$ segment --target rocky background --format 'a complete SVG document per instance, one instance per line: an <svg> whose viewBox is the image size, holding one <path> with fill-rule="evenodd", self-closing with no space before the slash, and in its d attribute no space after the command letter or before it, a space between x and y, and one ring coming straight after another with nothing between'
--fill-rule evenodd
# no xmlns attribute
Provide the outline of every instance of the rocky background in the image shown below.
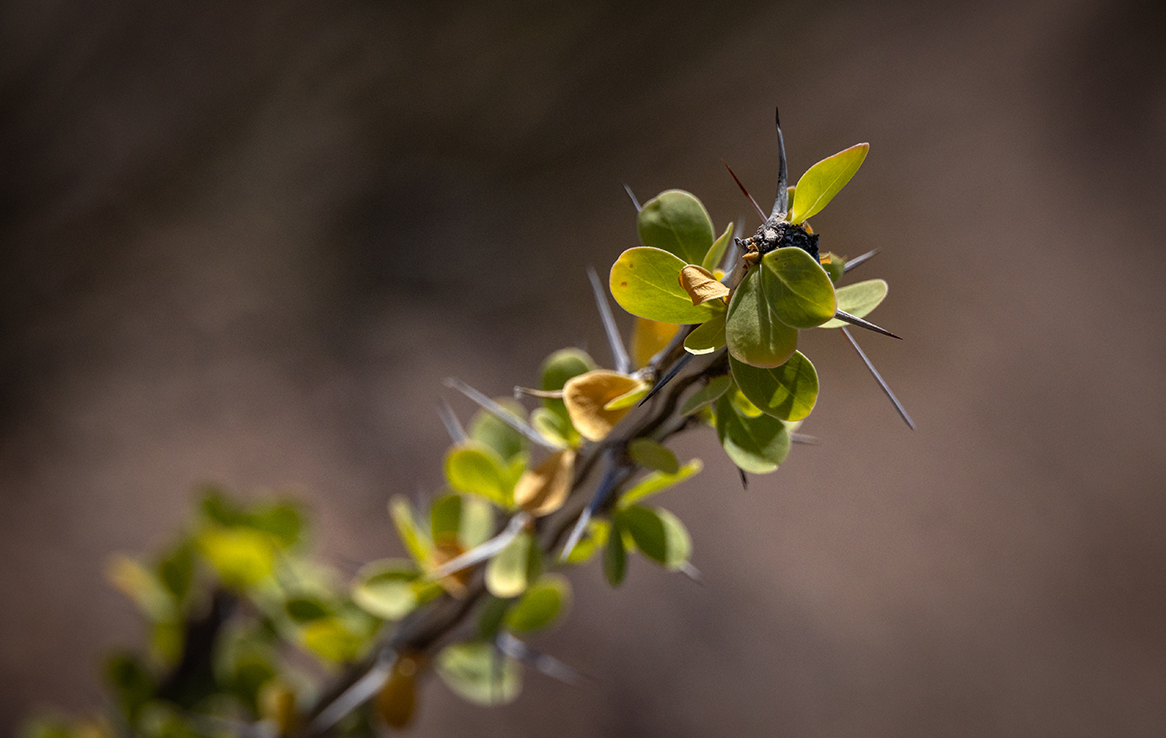
<svg viewBox="0 0 1166 738"><path fill-rule="evenodd" d="M1166 134L1166 5L1085 0L692 4L557 3L209 2L7 0L0 8L0 657L0 733L38 704L97 709L96 657L142 637L132 606L103 582L102 563L112 551L148 552L183 524L195 485L214 480L250 496L288 489L315 509L324 557L341 568L400 551L384 510L388 495L435 488L446 437L434 411L443 376L456 375L494 395L533 381L538 361L556 347L585 344L607 360L583 269L607 266L637 239L624 181L643 199L672 186L697 192L720 226L751 211L719 162L727 159L760 201L770 201L777 173L772 107L780 103L793 177L835 150L869 140L872 153L856 179L814 224L825 248L847 254L883 249L862 275L886 277L892 293L875 317L907 340L858 336L920 425L908 432L840 336L822 332L804 341L821 374L823 398L804 430L823 439L744 491L709 433L683 440L680 455L706 458L706 472L665 501L690 525L704 588L636 561L624 589L609 591L596 565L575 574L576 606L563 626L537 643L596 679L578 690L532 675L518 703L487 712L430 683L414 735L701 736L1158 736L1166 722L1166 342L1162 284Z"/></svg>

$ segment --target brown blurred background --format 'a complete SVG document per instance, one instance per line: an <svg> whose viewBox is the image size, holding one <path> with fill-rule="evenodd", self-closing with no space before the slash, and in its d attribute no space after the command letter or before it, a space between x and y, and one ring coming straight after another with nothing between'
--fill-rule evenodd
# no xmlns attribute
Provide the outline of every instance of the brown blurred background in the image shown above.
<svg viewBox="0 0 1166 738"><path fill-rule="evenodd" d="M804 430L823 439L744 492L709 432L683 440L679 451L707 459L705 473L661 500L690 524L704 588L637 561L623 590L609 591L595 565L575 574L576 606L562 628L537 643L597 679L576 690L533 675L517 704L486 712L430 683L414 735L707 736L1154 736L1166 733L1166 362L1163 237L1166 154L1166 6L1159 2L805 2L636 6L605 2L453 4L113 0L94 4L9 0L0 9L0 731L38 704L97 708L96 656L142 638L137 616L100 574L111 551L150 551L182 524L196 483L214 480L251 495L288 488L316 510L323 553L341 567L399 551L383 508L388 495L435 488L446 438L434 411L442 377L455 374L494 395L533 381L538 361L561 345L588 345L608 361L583 272L637 243L624 181L643 199L675 186L702 196L719 227L741 214L757 222L719 162L727 159L761 202L771 202L777 161L771 110L780 103L793 174L859 140L873 146L862 172L814 224L825 248L850 255L882 248L862 276L887 278L893 290L875 317L907 340L858 336L920 425L908 432L839 335L811 334L803 344L821 372L822 400Z"/></svg>

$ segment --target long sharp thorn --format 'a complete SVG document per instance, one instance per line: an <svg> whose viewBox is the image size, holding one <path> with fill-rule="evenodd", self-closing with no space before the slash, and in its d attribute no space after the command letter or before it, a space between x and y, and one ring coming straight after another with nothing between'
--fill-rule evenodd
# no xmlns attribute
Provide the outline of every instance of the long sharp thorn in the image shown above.
<svg viewBox="0 0 1166 738"><path fill-rule="evenodd" d="M342 719L376 694L389 678L395 657L391 650L385 649L372 668L323 710L318 715L307 730L307 735L320 735L326 732Z"/></svg>
<svg viewBox="0 0 1166 738"><path fill-rule="evenodd" d="M819 441L817 437L810 435L798 433L790 433L791 442L806 445L818 445Z"/></svg>
<svg viewBox="0 0 1166 738"><path fill-rule="evenodd" d="M864 363L869 371L876 380L882 390L891 401L898 413L911 430L915 430L916 426L898 399L895 395L845 326L841 330Z"/></svg>
<svg viewBox="0 0 1166 738"><path fill-rule="evenodd" d="M779 147L778 178L778 189L773 211L770 218L783 218L788 212L788 170L783 136L780 123L779 111L775 106L775 120Z"/></svg>
<svg viewBox="0 0 1166 738"><path fill-rule="evenodd" d="M743 489L747 490L748 486L748 478L745 471L738 467L738 470Z"/></svg>
<svg viewBox="0 0 1166 738"><path fill-rule="evenodd" d="M452 409L446 401L442 399L438 407L438 413L451 439L455 445L461 445L465 443L467 439L467 435L464 429L458 420Z"/></svg>
<svg viewBox="0 0 1166 738"><path fill-rule="evenodd" d="M588 266L588 274L593 290L595 299L615 362L617 371L624 374L630 373L631 363L609 306L604 288L594 268Z"/></svg>
<svg viewBox="0 0 1166 738"><path fill-rule="evenodd" d="M587 507L581 513L560 555L560 561L565 561L581 539L594 513L607 499L610 494L626 475L626 471L615 463L609 450L607 457L607 468L603 477Z"/></svg>
<svg viewBox="0 0 1166 738"><path fill-rule="evenodd" d="M520 512L514 516L503 531L493 538L486 541L429 572L428 577L432 580L437 580L468 568L488 559L504 549L512 541L517 537L529 520L529 516L525 513Z"/></svg>
<svg viewBox="0 0 1166 738"><path fill-rule="evenodd" d="M446 386L458 390L480 406L536 444L544 448L555 451L562 450L557 446L550 442L528 424L513 413L459 379L455 378L447 378L444 382Z"/></svg>
<svg viewBox="0 0 1166 738"><path fill-rule="evenodd" d="M676 363L657 383L642 400L638 403L637 407L643 405L651 399L693 359L694 355L686 352Z"/></svg>
<svg viewBox="0 0 1166 738"><path fill-rule="evenodd" d="M573 686L579 683L582 677L576 670L564 663L531 647L504 630L497 635L496 645L500 651L506 655L534 668L544 674L557 680Z"/></svg>
<svg viewBox="0 0 1166 738"><path fill-rule="evenodd" d="M844 263L844 273L862 264L870 259L878 253L880 249L874 249L852 259L846 260Z"/></svg>
<svg viewBox="0 0 1166 738"><path fill-rule="evenodd" d="M836 310L835 318L865 329L900 340L903 339L897 335L863 319L840 310Z"/></svg>
<svg viewBox="0 0 1166 738"><path fill-rule="evenodd" d="M740 189L753 205L763 220L766 217L764 212L754 198L750 194L728 164L723 159L722 162Z"/></svg>
<svg viewBox="0 0 1166 738"><path fill-rule="evenodd" d="M629 185L625 183L623 186L628 196L638 212L642 210L641 206Z"/></svg>

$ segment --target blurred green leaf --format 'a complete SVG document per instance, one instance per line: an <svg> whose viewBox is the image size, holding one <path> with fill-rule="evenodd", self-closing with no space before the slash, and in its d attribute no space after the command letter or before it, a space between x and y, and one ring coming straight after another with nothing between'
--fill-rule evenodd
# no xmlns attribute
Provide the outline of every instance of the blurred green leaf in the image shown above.
<svg viewBox="0 0 1166 738"><path fill-rule="evenodd" d="M838 288L836 292L838 309L857 317L865 317L875 309L887 295L888 287L886 281L879 279L873 279ZM848 324L838 319L830 319L819 327L828 329L844 327Z"/></svg>
<svg viewBox="0 0 1166 738"><path fill-rule="evenodd" d="M574 348L567 348L555 352L544 361L540 369L540 390L553 391L562 389L569 379L594 370L598 367L592 358L584 351ZM574 429L562 399L544 398L543 403L545 407L556 414L563 422L565 427ZM571 441L571 434L564 431L560 435L566 440ZM532 424L537 422L532 413Z"/></svg>
<svg viewBox="0 0 1166 738"><path fill-rule="evenodd" d="M513 607L506 613L505 624L508 630L517 633L525 633L540 630L552 624L560 615L569 600L571 591L570 584L564 577L557 575L547 575L533 583Z"/></svg>
<svg viewBox="0 0 1166 738"><path fill-rule="evenodd" d="M691 540L685 528L675 516L663 509L652 509L636 505L618 509L615 514L620 526L630 534L638 549L647 557L671 569L675 569L686 562L691 551Z"/></svg>
<svg viewBox="0 0 1166 738"><path fill-rule="evenodd" d="M485 500L475 497L463 497L462 501L458 535L462 546L469 549L477 546L493 536L495 527L495 508Z"/></svg>
<svg viewBox="0 0 1166 738"><path fill-rule="evenodd" d="M359 634L352 631L344 621L337 617L328 617L310 621L300 629L300 635L303 646L312 653L328 661L344 663L354 661L360 653L365 641Z"/></svg>
<svg viewBox="0 0 1166 738"><path fill-rule="evenodd" d="M646 246L668 251L690 264L700 264L713 243L714 237L713 225L706 210L699 200L690 193L680 190L667 190L645 203L637 217L637 228L641 242Z"/></svg>
<svg viewBox="0 0 1166 738"><path fill-rule="evenodd" d="M515 660L497 653L491 644L483 642L453 644L442 650L437 659L437 672L445 684L456 694L473 703L486 706L507 704L515 700L521 691L521 667Z"/></svg>
<svg viewBox="0 0 1166 738"><path fill-rule="evenodd" d="M493 414L485 410L479 410L472 419L468 432L470 438L487 446L495 451L503 461L508 462L516 455L527 449L528 441L522 434ZM525 408L512 398L495 398L496 402L520 420L526 420Z"/></svg>
<svg viewBox="0 0 1166 738"><path fill-rule="evenodd" d="M642 466L669 474L676 474L679 469L679 463L674 453L663 445L649 438L637 438L630 441L627 447L629 455L633 461Z"/></svg>
<svg viewBox="0 0 1166 738"><path fill-rule="evenodd" d="M484 641L493 642L503 625L506 614L513 604L515 600L495 597L488 593L484 595L483 602L479 610L477 630L478 638Z"/></svg>
<svg viewBox="0 0 1166 738"><path fill-rule="evenodd" d="M761 259L759 269L762 289L769 308L780 321L795 328L809 328L818 326L833 317L836 311L835 291L829 276L816 259L804 250L794 247L783 247L770 252Z"/></svg>
<svg viewBox="0 0 1166 738"><path fill-rule="evenodd" d="M710 353L721 348L726 345L726 314L722 312L693 330L684 340L684 349L690 353L700 355Z"/></svg>
<svg viewBox="0 0 1166 738"><path fill-rule="evenodd" d="M613 521L607 539L606 546L604 550L603 567L605 578L612 587L619 587L625 578L627 565L627 553L623 543L623 531L617 521Z"/></svg>
<svg viewBox="0 0 1166 738"><path fill-rule="evenodd" d="M698 473L703 469L703 462L699 459L693 459L673 473L667 473L660 471L653 472L647 475L623 494L619 499L617 507L624 508L634 504L647 497L663 491L684 481Z"/></svg>
<svg viewBox="0 0 1166 738"><path fill-rule="evenodd" d="M139 609L152 621L171 620L178 618L178 610L176 600L160 579L140 562L121 554L111 557L106 566L106 577L117 589L132 600Z"/></svg>
<svg viewBox="0 0 1166 738"><path fill-rule="evenodd" d="M724 396L716 402L716 423L718 438L730 459L741 469L749 473L763 474L775 471L788 455L791 443L788 429L779 419L763 414L753 418L746 418L737 413L729 396Z"/></svg>
<svg viewBox="0 0 1166 738"><path fill-rule="evenodd" d="M678 279L685 262L669 252L654 248L641 247L626 250L613 265L610 276L610 289L615 300L629 313L658 322L680 324L699 324L711 319L724 309L723 303L717 300L694 306L690 297L680 285Z"/></svg>
<svg viewBox="0 0 1166 738"><path fill-rule="evenodd" d="M844 150L815 164L801 176L797 184L797 197L790 211L790 222L797 224L803 222L823 209L826 205L850 180L862 164L869 150L869 144L861 143Z"/></svg>
<svg viewBox="0 0 1166 738"><path fill-rule="evenodd" d="M437 541L448 540L457 542L460 538L460 528L463 498L458 493L444 495L436 499L430 507L430 524L432 540Z"/></svg>
<svg viewBox="0 0 1166 738"><path fill-rule="evenodd" d="M423 534L415 519L411 505L405 497L397 495L390 500L389 507L390 515L401 539L408 553L422 566L427 566L432 559L433 545L432 541Z"/></svg>
<svg viewBox="0 0 1166 738"><path fill-rule="evenodd" d="M289 598L285 603L285 611L292 620L298 623L304 623L332 615L330 608L320 599L307 596Z"/></svg>
<svg viewBox="0 0 1166 738"><path fill-rule="evenodd" d="M246 524L270 535L278 545L285 548L293 546L300 542L305 526L303 514L298 506L288 502L281 502L257 506L246 517Z"/></svg>
<svg viewBox="0 0 1166 738"><path fill-rule="evenodd" d="M500 552L489 561L486 568L485 581L488 591L496 597L505 598L515 597L523 592L527 586L533 537L528 533L522 533L517 536Z"/></svg>
<svg viewBox="0 0 1166 738"><path fill-rule="evenodd" d="M729 352L739 360L752 366L767 367L780 366L792 355L797 346L798 336L797 330L780 321L773 312L763 291L759 268L754 268L747 273L735 291L729 305L726 326L726 336Z"/></svg>
<svg viewBox="0 0 1166 738"><path fill-rule="evenodd" d="M731 378L727 374L711 378L706 385L687 398L680 409L680 416L687 416L702 407L714 401L726 392L732 384Z"/></svg>
<svg viewBox="0 0 1166 738"><path fill-rule="evenodd" d="M220 528L212 527L203 530L198 537L199 549L214 568L225 585L229 587L247 589L272 575L274 569L275 551L271 537L267 534L251 528Z"/></svg>
<svg viewBox="0 0 1166 738"><path fill-rule="evenodd" d="M156 688L155 678L134 654L119 653L109 657L105 666L105 678L113 689L118 706L131 722L135 720L139 710L153 695Z"/></svg>
<svg viewBox="0 0 1166 738"><path fill-rule="evenodd" d="M357 576L352 598L355 604L371 614L387 620L399 620L415 608L419 604L415 584L419 574L418 569L412 562L391 559L374 562L362 568Z"/></svg>
<svg viewBox="0 0 1166 738"><path fill-rule="evenodd" d="M801 420L808 416L815 405L819 387L817 373L812 363L798 350L783 366L763 369L750 366L730 357L730 365L734 380L741 391L752 404L763 412L785 421Z"/></svg>
<svg viewBox="0 0 1166 738"><path fill-rule="evenodd" d="M507 510L511 504L510 496L514 484L510 480L511 473L507 464L494 449L479 442L471 441L464 445L453 448L447 454L445 460L445 475L451 487L458 491L478 495Z"/></svg>
<svg viewBox="0 0 1166 738"><path fill-rule="evenodd" d="M720 237L717 238L704 256L700 264L706 269L710 271L715 271L720 265L723 259L727 246L731 243L734 224L730 223Z"/></svg>
<svg viewBox="0 0 1166 738"><path fill-rule="evenodd" d="M195 565L195 551L189 540L184 539L159 561L156 568L158 579L166 588L174 598L175 602L180 605L185 601L190 591L194 579Z"/></svg>
<svg viewBox="0 0 1166 738"><path fill-rule="evenodd" d="M567 563L572 564L586 563L592 557L596 551L604 547L607 541L610 525L607 520L594 518L589 522L587 533L575 546L567 558Z"/></svg>

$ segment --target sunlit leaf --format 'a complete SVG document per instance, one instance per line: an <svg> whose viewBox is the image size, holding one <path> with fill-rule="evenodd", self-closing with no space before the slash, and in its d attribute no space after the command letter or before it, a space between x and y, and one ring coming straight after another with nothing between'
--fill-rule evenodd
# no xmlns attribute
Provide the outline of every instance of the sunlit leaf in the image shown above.
<svg viewBox="0 0 1166 738"><path fill-rule="evenodd" d="M630 411L631 407L612 410L605 409L606 405L613 400L641 388L644 381L616 372L601 369L570 379L564 388L564 400L573 425L587 440L598 441L605 437L618 422Z"/></svg>
<svg viewBox="0 0 1166 738"><path fill-rule="evenodd" d="M681 467L674 473L667 473L660 471L653 472L647 475L621 495L617 504L617 508L624 508L637 503L645 498L663 491L684 481L698 473L704 468L701 459L693 459Z"/></svg>
<svg viewBox="0 0 1166 738"><path fill-rule="evenodd" d="M460 527L463 497L458 494L446 494L434 500L430 507L430 526L432 540L437 541L448 539L459 540Z"/></svg>
<svg viewBox="0 0 1166 738"><path fill-rule="evenodd" d="M551 444L560 447L568 447L575 446L581 437L571 424L564 405L561 415L552 409L545 407L538 407L533 410L530 417L530 425ZM553 400L561 404L563 400Z"/></svg>
<svg viewBox="0 0 1166 738"><path fill-rule="evenodd" d="M565 609L570 598L571 589L568 581L560 575L546 575L530 586L519 600L506 614L504 621L508 630L518 633L525 633L540 630L552 624Z"/></svg>
<svg viewBox="0 0 1166 738"><path fill-rule="evenodd" d="M473 703L486 706L506 704L516 700L521 690L521 668L517 661L497 653L492 644L483 642L453 644L442 650L437 659L437 672L445 684L458 695Z"/></svg>
<svg viewBox="0 0 1166 738"><path fill-rule="evenodd" d="M637 405L643 397L647 395L651 388L651 384L645 381L640 380L637 386L621 395L607 402L602 408L606 411L615 411L631 408Z"/></svg>
<svg viewBox="0 0 1166 738"><path fill-rule="evenodd" d="M494 449L479 442L470 441L467 444L450 449L445 458L445 475L451 487L457 491L479 495L503 508L509 508L512 485L509 479L511 474L507 464Z"/></svg>
<svg viewBox="0 0 1166 738"><path fill-rule="evenodd" d="M567 499L573 479L575 456L575 450L566 449L549 455L536 469L527 470L519 480L514 490L514 499L515 505L535 517L547 515L559 509Z"/></svg>
<svg viewBox="0 0 1166 738"><path fill-rule="evenodd" d="M382 560L367 565L358 573L352 595L353 602L370 614L389 620L398 620L411 611L417 604L417 595L414 583L419 575L418 569L412 562L401 560Z"/></svg>
<svg viewBox="0 0 1166 738"><path fill-rule="evenodd" d="M770 367L782 365L796 350L798 337L797 330L779 320L772 310L763 291L759 269L755 268L749 271L736 289L730 302L726 323L726 339L729 352L740 361L757 367Z"/></svg>
<svg viewBox="0 0 1166 738"><path fill-rule="evenodd" d="M795 351L794 355L782 366L774 368L756 368L740 362L730 356L730 365L734 380L741 391L752 404L763 412L785 421L798 421L809 415L813 408L817 398L819 386L817 374L813 364L800 352Z"/></svg>
<svg viewBox="0 0 1166 738"><path fill-rule="evenodd" d="M763 474L775 471L788 455L791 443L788 429L779 419L763 414L753 418L742 417L736 410L727 394L716 402L716 423L718 438L730 459L742 470L755 474Z"/></svg>
<svg viewBox="0 0 1166 738"><path fill-rule="evenodd" d="M431 540L423 534L414 517L411 504L405 497L399 495L393 497L389 503L390 516L407 551L421 566L427 566L432 558L433 545Z"/></svg>
<svg viewBox="0 0 1166 738"><path fill-rule="evenodd" d="M638 549L647 557L673 570L686 562L691 551L691 541L686 529L672 513L661 509L653 509L637 505L618 509L615 514L620 526L629 533Z"/></svg>
<svg viewBox="0 0 1166 738"><path fill-rule="evenodd" d="M875 309L885 298L888 290L887 283L880 279L873 279L845 286L836 289L837 303L837 309L856 317L865 317ZM831 319L822 324L820 328L839 328L848 325L845 321L835 319Z"/></svg>
<svg viewBox="0 0 1166 738"><path fill-rule="evenodd" d="M797 197L790 210L790 222L797 224L806 220L822 210L831 199L845 186L857 171L863 162L869 149L869 144L861 143L844 150L817 163L804 173L797 183Z"/></svg>
<svg viewBox="0 0 1166 738"><path fill-rule="evenodd" d="M730 291L728 287L720 282L710 271L700 266L690 264L682 268L678 277L678 283L690 298L694 306L716 299L727 297Z"/></svg>
<svg viewBox="0 0 1166 738"><path fill-rule="evenodd" d="M524 436L508 424L486 410L479 410L475 415L468 430L469 437L491 448L504 460L510 460L517 454L525 451L529 443ZM525 420L526 415L524 407L511 398L495 398L496 402L520 420Z"/></svg>
<svg viewBox="0 0 1166 738"><path fill-rule="evenodd" d="M507 598L521 594L527 586L530 566L531 549L534 544L532 534L522 533L515 537L504 549L491 559L487 565L485 579L488 591L496 597Z"/></svg>
<svg viewBox="0 0 1166 738"><path fill-rule="evenodd" d="M306 649L326 660L336 662L350 662L356 659L365 643L359 634L353 632L339 617L328 617L314 620L303 626L300 631L301 642Z"/></svg>
<svg viewBox="0 0 1166 738"><path fill-rule="evenodd" d="M258 583L271 575L274 567L275 551L270 535L248 528L209 528L201 532L198 541L202 553L217 571L223 582L229 586L245 588Z"/></svg>
<svg viewBox="0 0 1166 738"><path fill-rule="evenodd" d="M818 326L833 317L836 311L835 295L832 281L818 261L804 250L794 247L787 247L774 250L763 257L758 268L763 292L770 310L780 321L795 328L809 328Z"/></svg>
<svg viewBox="0 0 1166 738"><path fill-rule="evenodd" d="M684 345L685 350L692 354L701 355L713 352L725 346L726 342L726 315L722 313L697 327L685 338Z"/></svg>
<svg viewBox="0 0 1166 738"><path fill-rule="evenodd" d="M630 441L627 447L629 455L633 461L642 466L669 474L676 474L679 470L679 463L674 453L663 445L649 438L637 438Z"/></svg>
<svg viewBox="0 0 1166 738"><path fill-rule="evenodd" d="M637 217L637 228L641 242L646 246L653 247L670 252L688 263L700 263L714 241L713 225L702 203L690 193L680 190L668 190L645 203Z"/></svg>
<svg viewBox="0 0 1166 738"><path fill-rule="evenodd" d="M482 543L494 535L495 523L495 508L489 502L477 497L469 496L462 499L460 520L458 534L461 544L466 548L472 548Z"/></svg>
<svg viewBox="0 0 1166 738"><path fill-rule="evenodd" d="M653 357L667 346L679 329L679 325L649 320L645 318L637 317L634 325L631 344L632 348L632 357L635 367L639 368L647 365Z"/></svg>
<svg viewBox="0 0 1166 738"><path fill-rule="evenodd" d="M610 287L613 297L628 312L637 316L661 322L677 324L698 324L707 321L724 307L718 300L694 306L691 299L678 282L679 273L688 263L668 252L654 248L640 247L626 250L613 265L610 276Z"/></svg>
<svg viewBox="0 0 1166 738"><path fill-rule="evenodd" d="M727 246L731 243L734 224L730 223L721 236L717 238L702 259L701 264L704 268L710 271L716 270L720 266L724 256Z"/></svg>
<svg viewBox="0 0 1166 738"><path fill-rule="evenodd" d="M711 378L706 385L688 397L682 405L680 411L680 416L686 416L706 405L713 402L727 391L733 382L727 374Z"/></svg>

